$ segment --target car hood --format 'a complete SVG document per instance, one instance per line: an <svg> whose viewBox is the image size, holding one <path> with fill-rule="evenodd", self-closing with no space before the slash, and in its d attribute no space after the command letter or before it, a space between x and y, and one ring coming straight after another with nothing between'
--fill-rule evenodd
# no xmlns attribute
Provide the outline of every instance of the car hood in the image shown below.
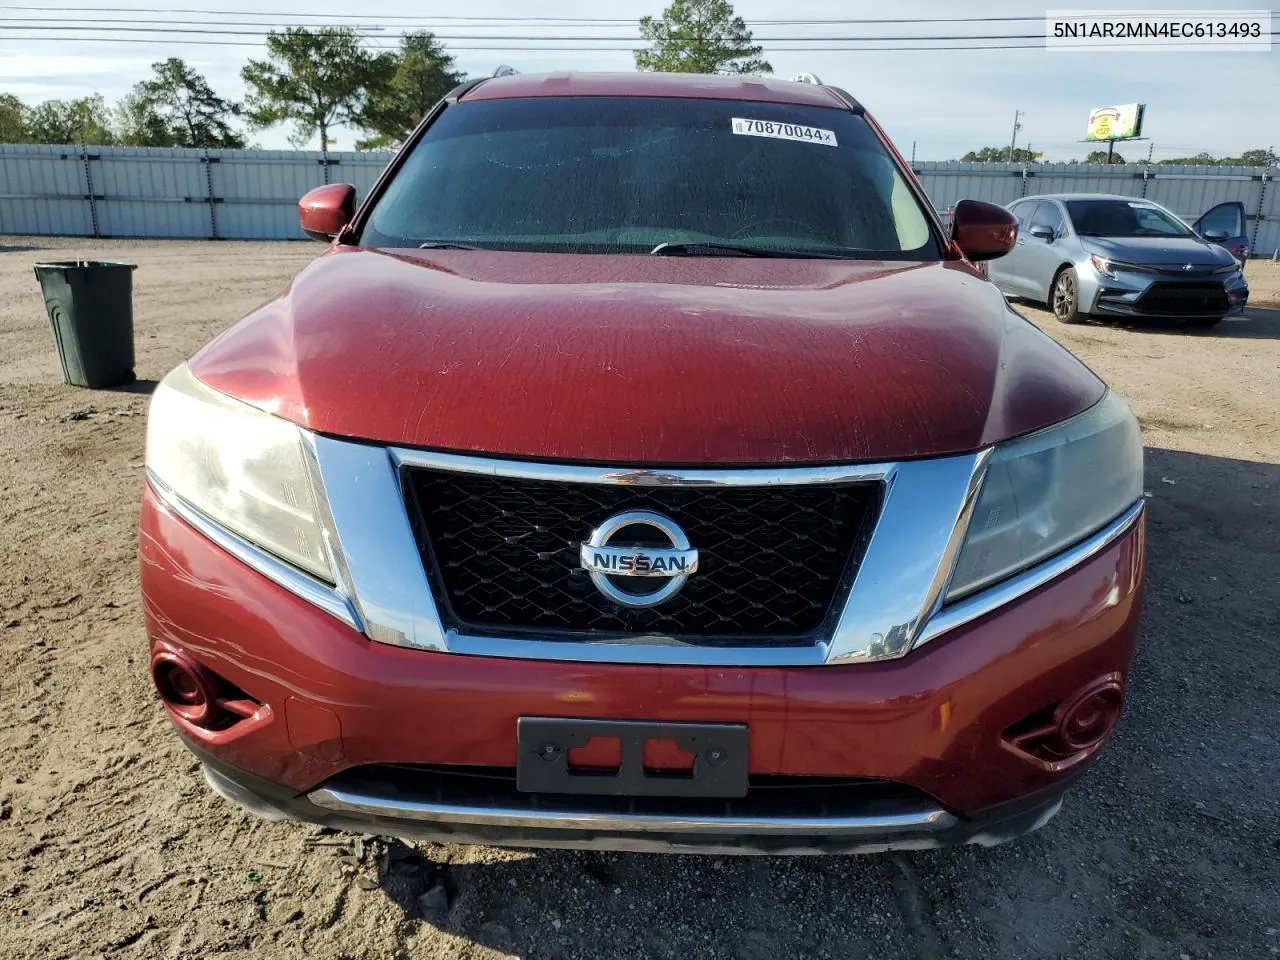
<svg viewBox="0 0 1280 960"><path fill-rule="evenodd" d="M1166 238L1148 237L1124 238L1080 237L1081 246L1090 253L1121 262L1159 267L1181 267L1189 263L1194 266L1215 267L1229 265L1234 259L1231 254L1220 246L1196 237L1182 238Z"/></svg>
<svg viewBox="0 0 1280 960"><path fill-rule="evenodd" d="M965 263L897 263L709 257L582 256L484 251L382 251L337 247L310 264L283 293L225 332L190 361L193 373L214 388L321 433L410 446L543 459L641 464L756 464L878 461L968 451L1060 421L1096 403L1105 388L1080 362L1009 309L998 291Z"/></svg>

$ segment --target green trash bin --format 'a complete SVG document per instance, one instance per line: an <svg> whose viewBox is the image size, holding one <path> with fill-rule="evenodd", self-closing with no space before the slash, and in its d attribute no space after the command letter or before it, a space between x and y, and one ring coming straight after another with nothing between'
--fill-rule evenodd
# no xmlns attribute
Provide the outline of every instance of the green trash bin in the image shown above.
<svg viewBox="0 0 1280 960"><path fill-rule="evenodd" d="M130 383L135 379L132 310L132 272L137 265L117 262L78 260L35 264L34 271L41 286L65 380L68 384L93 388L102 388Z"/></svg>

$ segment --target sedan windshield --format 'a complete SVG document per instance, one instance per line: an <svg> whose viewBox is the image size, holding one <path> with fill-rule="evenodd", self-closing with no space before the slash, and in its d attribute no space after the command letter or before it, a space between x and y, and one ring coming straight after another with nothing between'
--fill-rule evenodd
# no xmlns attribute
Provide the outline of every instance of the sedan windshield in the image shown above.
<svg viewBox="0 0 1280 960"><path fill-rule="evenodd" d="M1091 199L1087 200L1066 200L1066 206L1076 233L1081 236L1112 237L1188 237L1193 235L1188 227L1167 211L1148 203L1115 199Z"/></svg>
<svg viewBox="0 0 1280 960"><path fill-rule="evenodd" d="M372 213L360 242L382 247L450 247L583 253L637 253L686 256L799 256L910 260L940 259L927 216L884 145L862 117L847 110L767 103L669 98L568 97L465 102L448 107L414 147Z"/></svg>

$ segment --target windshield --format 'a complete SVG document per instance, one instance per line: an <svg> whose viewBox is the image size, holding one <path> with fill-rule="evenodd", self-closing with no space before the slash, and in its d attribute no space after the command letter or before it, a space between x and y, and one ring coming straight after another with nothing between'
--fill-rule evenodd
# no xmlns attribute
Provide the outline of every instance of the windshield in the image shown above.
<svg viewBox="0 0 1280 960"><path fill-rule="evenodd" d="M1106 200L1067 200L1066 205L1076 233L1082 236L1111 237L1187 237L1193 235L1188 227L1167 211L1147 203L1133 201L1104 199Z"/></svg>
<svg viewBox="0 0 1280 960"><path fill-rule="evenodd" d="M844 110L778 104L694 99L578 97L465 102L448 107L414 147L369 218L361 242L370 246L459 245L494 249L584 253L650 253L715 254L752 253L908 260L941 259L926 216L882 143L862 117Z"/></svg>

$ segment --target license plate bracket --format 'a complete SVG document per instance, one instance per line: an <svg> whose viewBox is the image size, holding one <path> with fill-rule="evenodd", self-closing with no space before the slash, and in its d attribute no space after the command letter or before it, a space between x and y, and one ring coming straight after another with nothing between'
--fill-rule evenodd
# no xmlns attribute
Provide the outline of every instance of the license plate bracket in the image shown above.
<svg viewBox="0 0 1280 960"><path fill-rule="evenodd" d="M588 794L620 796L743 797L748 788L748 727L744 724L717 724L520 717L518 721L517 789L524 792ZM618 739L621 744L621 762L615 771L577 770L569 765L569 751L600 737ZM644 744L650 740L671 740L694 758L691 771L677 776L645 770Z"/></svg>

